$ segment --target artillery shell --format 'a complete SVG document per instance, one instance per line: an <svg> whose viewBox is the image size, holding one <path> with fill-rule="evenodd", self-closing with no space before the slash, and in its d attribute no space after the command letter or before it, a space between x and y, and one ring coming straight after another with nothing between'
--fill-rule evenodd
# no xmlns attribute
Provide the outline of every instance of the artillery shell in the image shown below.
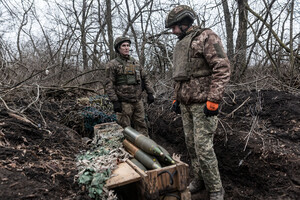
<svg viewBox="0 0 300 200"><path fill-rule="evenodd" d="M169 153L166 149L159 145L159 147L162 151L164 153L163 157L159 157L158 159L163 162L169 165L171 165L175 164L175 162L172 158Z"/></svg>
<svg viewBox="0 0 300 200"><path fill-rule="evenodd" d="M162 167L156 158L151 156L147 154L137 147L132 144L132 143L125 139L123 142L123 144L126 150L131 154L148 169L159 169Z"/></svg>
<svg viewBox="0 0 300 200"><path fill-rule="evenodd" d="M131 127L129 126L125 128L123 132L126 139L127 139L142 150L147 153L151 155L162 157L163 155L163 153L156 143L151 139L145 136L138 132L134 129Z"/></svg>

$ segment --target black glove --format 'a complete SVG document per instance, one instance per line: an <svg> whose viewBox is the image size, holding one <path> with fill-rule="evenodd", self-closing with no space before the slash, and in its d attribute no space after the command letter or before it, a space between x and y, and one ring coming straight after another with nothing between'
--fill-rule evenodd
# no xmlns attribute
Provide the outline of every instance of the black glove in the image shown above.
<svg viewBox="0 0 300 200"><path fill-rule="evenodd" d="M121 102L117 101L111 103L113 103L113 108L114 112L122 112L122 106Z"/></svg>
<svg viewBox="0 0 300 200"><path fill-rule="evenodd" d="M154 102L154 96L152 94L148 94L147 100L148 104L150 104Z"/></svg>
<svg viewBox="0 0 300 200"><path fill-rule="evenodd" d="M217 103L212 103L214 102L207 101L207 102L204 107L204 113L206 116L207 117L218 115L218 108L219 110L218 106L219 107Z"/></svg>
<svg viewBox="0 0 300 200"><path fill-rule="evenodd" d="M173 103L171 110L172 111L176 113L177 114L181 114L180 105L180 103L176 100L174 100Z"/></svg>

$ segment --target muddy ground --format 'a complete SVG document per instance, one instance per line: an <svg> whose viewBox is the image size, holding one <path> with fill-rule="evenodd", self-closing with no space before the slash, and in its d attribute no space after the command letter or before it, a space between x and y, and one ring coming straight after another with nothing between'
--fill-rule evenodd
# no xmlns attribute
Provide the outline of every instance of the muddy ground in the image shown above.
<svg viewBox="0 0 300 200"><path fill-rule="evenodd" d="M221 107L219 127L215 137L215 149L219 162L220 172L226 193L224 199L300 199L300 102L299 97L285 92L270 90L268 91L242 91L228 92L224 98L224 102ZM43 102L40 106L31 106L22 114L7 110L1 104L0 111L0 199L6 200L13 199L89 199L89 197L75 181L74 177L77 173L75 162L76 154L88 147L81 137L89 134L81 134L78 124L66 123L66 119L77 110L83 109L76 105L76 94L69 95L63 94L60 98L44 97ZM153 139L163 146L171 153L180 154L183 161L189 163L189 158L185 147L180 116L170 112L170 102L158 100L147 108L150 135ZM26 107L29 103L15 100L7 103L9 107L15 110ZM205 196L205 192L192 195L192 199L200 199Z"/></svg>

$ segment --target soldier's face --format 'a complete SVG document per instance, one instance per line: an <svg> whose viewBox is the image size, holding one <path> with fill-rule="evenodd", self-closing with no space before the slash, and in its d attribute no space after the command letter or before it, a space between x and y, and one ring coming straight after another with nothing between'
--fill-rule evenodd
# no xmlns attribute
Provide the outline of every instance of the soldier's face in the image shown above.
<svg viewBox="0 0 300 200"><path fill-rule="evenodd" d="M125 55L125 56L129 55L130 49L130 43L128 42L124 42L120 45L119 50L120 54Z"/></svg>
<svg viewBox="0 0 300 200"><path fill-rule="evenodd" d="M182 30L181 30L179 25L175 25L171 27L172 29L172 33L179 37L182 33ZM181 25L181 28L184 30L189 27L186 25Z"/></svg>

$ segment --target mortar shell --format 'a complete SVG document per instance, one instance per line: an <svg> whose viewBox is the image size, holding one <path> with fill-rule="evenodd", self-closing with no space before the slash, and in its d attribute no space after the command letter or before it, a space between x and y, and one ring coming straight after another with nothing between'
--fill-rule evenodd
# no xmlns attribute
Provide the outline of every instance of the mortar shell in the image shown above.
<svg viewBox="0 0 300 200"><path fill-rule="evenodd" d="M140 162L136 159L134 158L133 158L129 160L142 170L145 171L147 171L146 167Z"/></svg>
<svg viewBox="0 0 300 200"><path fill-rule="evenodd" d="M163 153L164 155L161 157L159 157L159 160L167 164L171 165L175 164L175 162L172 158L169 153L166 149L159 145L159 147Z"/></svg>
<svg viewBox="0 0 300 200"><path fill-rule="evenodd" d="M129 126L125 128L123 133L124 133L125 138L131 142L145 152L151 155L162 157L163 155L163 153L157 144L151 139L145 136L138 132L134 129L131 127Z"/></svg>
<svg viewBox="0 0 300 200"><path fill-rule="evenodd" d="M159 169L162 167L156 158L151 156L147 154L137 147L132 144L132 143L125 139L123 142L123 144L126 150L132 155L147 168L150 169Z"/></svg>

